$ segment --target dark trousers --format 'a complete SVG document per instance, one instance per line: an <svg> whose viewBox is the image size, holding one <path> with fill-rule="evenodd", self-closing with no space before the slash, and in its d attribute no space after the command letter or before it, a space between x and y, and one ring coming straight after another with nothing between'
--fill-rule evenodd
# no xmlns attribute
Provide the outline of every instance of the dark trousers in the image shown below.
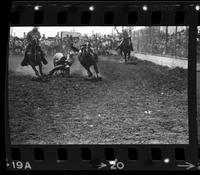
<svg viewBox="0 0 200 175"><path fill-rule="evenodd" d="M65 71L66 75L68 75L69 77L70 73L70 67L66 68L66 65L64 64L60 65L58 65L52 69L49 73L49 75L53 75L55 72L60 70L61 72L62 70L62 75ZM71 64L67 64L70 66L71 66Z"/></svg>

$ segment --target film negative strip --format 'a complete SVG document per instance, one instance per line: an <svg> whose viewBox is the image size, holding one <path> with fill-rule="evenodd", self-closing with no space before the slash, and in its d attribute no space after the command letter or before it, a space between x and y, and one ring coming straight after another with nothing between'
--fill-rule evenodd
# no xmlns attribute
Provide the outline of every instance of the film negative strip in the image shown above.
<svg viewBox="0 0 200 175"><path fill-rule="evenodd" d="M200 151L199 146L199 113L198 109L200 98L199 69L200 61L198 52L200 27L200 3L196 2L38 2L20 2L12 2L10 25L10 35L8 39L7 72L7 85L6 100L7 112L5 116L6 124L6 165L8 170L199 170Z"/></svg>

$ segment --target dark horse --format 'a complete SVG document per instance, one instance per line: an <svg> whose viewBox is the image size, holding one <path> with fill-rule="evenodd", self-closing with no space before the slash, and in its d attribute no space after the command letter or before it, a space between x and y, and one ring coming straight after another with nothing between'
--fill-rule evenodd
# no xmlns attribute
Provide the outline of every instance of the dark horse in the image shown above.
<svg viewBox="0 0 200 175"><path fill-rule="evenodd" d="M90 69L91 66L94 66L94 69L96 73L96 78L100 80L101 80L101 76L99 75L99 71L97 65L98 61L98 57L97 54L93 53L90 53L86 47L84 47L81 49L81 53L78 54L78 58L81 65L87 70L88 76L90 79L93 75Z"/></svg>
<svg viewBox="0 0 200 175"><path fill-rule="evenodd" d="M126 39L124 39L122 43L121 43L119 47L120 51L120 54L124 59L126 63L130 58L130 54L133 49L132 46L131 40L128 38Z"/></svg>
<svg viewBox="0 0 200 175"><path fill-rule="evenodd" d="M41 48L40 48L38 39L33 39L32 43L30 43L30 48L27 53L27 61L28 63L32 68L35 72L36 76L41 77L43 77L44 73L43 75L42 68L42 61ZM39 72L38 71L36 68L36 66L39 66ZM40 75L39 73L40 72Z"/></svg>

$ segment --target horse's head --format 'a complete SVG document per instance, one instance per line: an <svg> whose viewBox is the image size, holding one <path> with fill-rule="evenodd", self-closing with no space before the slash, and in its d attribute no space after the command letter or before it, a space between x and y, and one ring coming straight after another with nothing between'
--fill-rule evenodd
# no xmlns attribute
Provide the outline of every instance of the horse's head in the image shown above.
<svg viewBox="0 0 200 175"><path fill-rule="evenodd" d="M87 49L86 45L84 45L81 47L81 51L82 55L86 55L87 53Z"/></svg>

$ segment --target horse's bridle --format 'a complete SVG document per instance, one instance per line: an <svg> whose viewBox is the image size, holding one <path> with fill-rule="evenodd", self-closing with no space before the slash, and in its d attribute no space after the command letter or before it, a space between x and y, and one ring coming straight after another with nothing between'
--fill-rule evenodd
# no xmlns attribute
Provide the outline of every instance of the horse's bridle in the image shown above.
<svg viewBox="0 0 200 175"><path fill-rule="evenodd" d="M86 56L87 52L85 47L84 47L81 49L82 55Z"/></svg>

